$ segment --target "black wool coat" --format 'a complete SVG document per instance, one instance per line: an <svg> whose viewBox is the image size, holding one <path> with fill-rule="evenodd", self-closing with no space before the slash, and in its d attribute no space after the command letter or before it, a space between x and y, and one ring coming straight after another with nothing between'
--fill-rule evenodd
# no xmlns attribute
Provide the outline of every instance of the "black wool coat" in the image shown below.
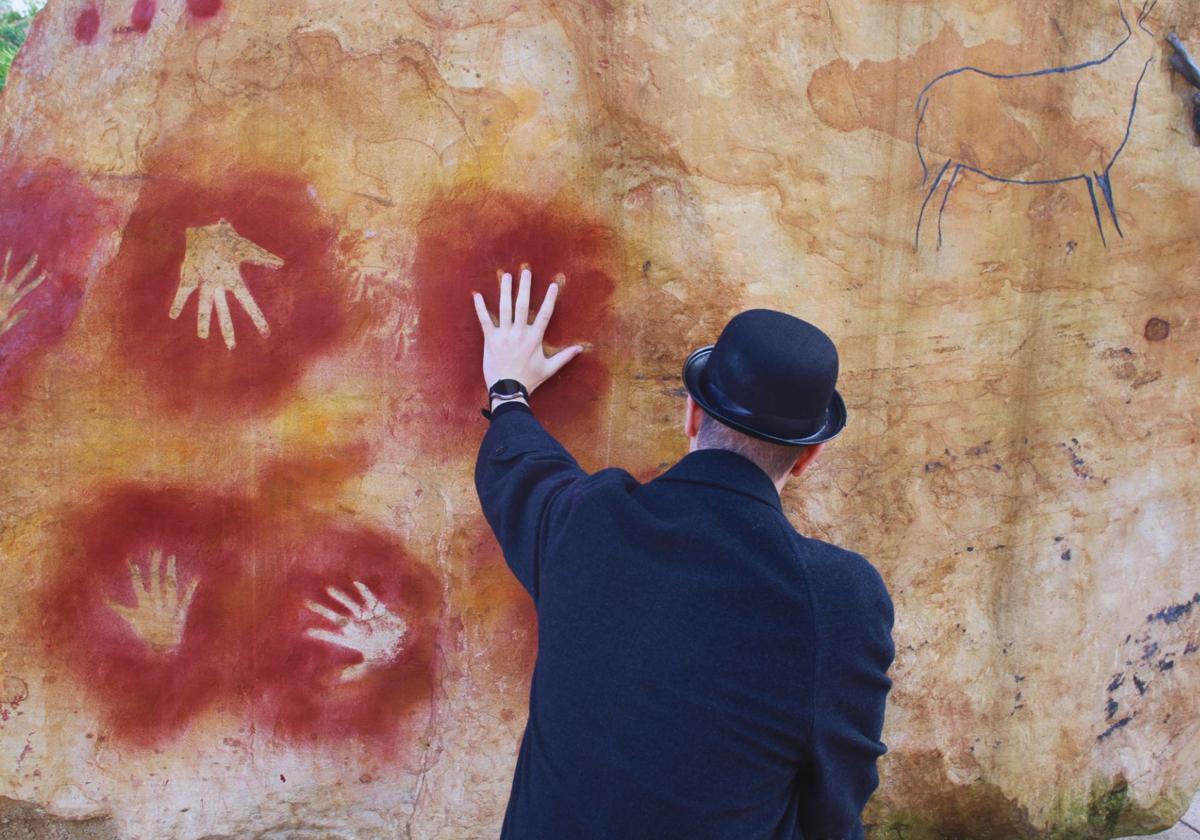
<svg viewBox="0 0 1200 840"><path fill-rule="evenodd" d="M475 481L482 508L513 572L536 603L539 641L526 730L521 745L501 838L516 840L815 840L863 838L862 809L878 783L876 760L888 750L880 740L893 657L893 605L880 574L862 555L798 533L788 522L772 480L746 457L724 450L693 451L660 476L643 484L619 468L588 475L522 403L507 403L495 411L477 457Z"/></svg>

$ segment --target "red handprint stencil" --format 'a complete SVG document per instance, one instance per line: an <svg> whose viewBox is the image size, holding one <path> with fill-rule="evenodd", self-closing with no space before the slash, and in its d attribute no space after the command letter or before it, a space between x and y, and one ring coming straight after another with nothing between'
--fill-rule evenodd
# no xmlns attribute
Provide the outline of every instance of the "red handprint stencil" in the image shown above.
<svg viewBox="0 0 1200 840"><path fill-rule="evenodd" d="M181 413L196 411L235 417L258 413L280 403L316 358L333 350L348 332L349 285L335 267L340 242L332 221L325 218L304 182L260 173L229 172L224 180L209 177L203 185L168 177L152 179L144 189L125 229L121 248L109 271L120 362L141 372L149 395ZM210 330L220 333L220 340L209 339Z"/></svg>
<svg viewBox="0 0 1200 840"><path fill-rule="evenodd" d="M276 506L256 497L214 494L174 486L119 484L100 489L93 502L65 513L58 570L44 582L38 630L50 653L95 701L110 732L126 743L148 746L177 737L202 711L220 709L235 722L252 719L259 730L289 741L336 741L358 737L387 750L402 749L431 701L442 608L435 576L392 536L290 505Z"/></svg>
<svg viewBox="0 0 1200 840"><path fill-rule="evenodd" d="M6 189L0 196L0 251L5 257L0 281L0 411L23 396L22 385L38 360L64 338L78 311L101 238L116 229L116 215L110 203L97 197L76 174L53 164L31 170L15 164L0 171Z"/></svg>

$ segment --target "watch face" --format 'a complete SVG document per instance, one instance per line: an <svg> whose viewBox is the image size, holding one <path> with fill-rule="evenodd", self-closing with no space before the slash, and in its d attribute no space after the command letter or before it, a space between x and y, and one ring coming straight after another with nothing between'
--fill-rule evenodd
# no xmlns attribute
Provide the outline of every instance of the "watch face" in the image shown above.
<svg viewBox="0 0 1200 840"><path fill-rule="evenodd" d="M521 384L513 380L502 380L493 385L492 389L492 393L501 396L513 396L521 393Z"/></svg>

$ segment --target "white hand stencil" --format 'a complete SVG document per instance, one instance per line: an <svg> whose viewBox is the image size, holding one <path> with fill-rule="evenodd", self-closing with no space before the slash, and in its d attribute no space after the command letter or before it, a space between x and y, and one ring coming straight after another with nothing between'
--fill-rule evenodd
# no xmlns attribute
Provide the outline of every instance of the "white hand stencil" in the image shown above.
<svg viewBox="0 0 1200 840"><path fill-rule="evenodd" d="M27 283L25 281L36 265L38 258L35 254L27 262L10 280L9 278L9 265L12 254L11 248L5 255L2 273L0 273L0 336L14 327L28 314L28 308L16 312L16 307L24 297L41 285L47 276L45 271Z"/></svg>
<svg viewBox="0 0 1200 840"><path fill-rule="evenodd" d="M241 262L251 262L274 268L284 266L284 260L239 235L228 220L222 219L216 224L188 229L186 233L186 252L181 272L181 280L169 313L170 319L177 319L194 291L199 290L197 317L197 335L202 339L208 338L213 308L217 313L218 321L225 344L231 351L237 345L226 292L231 293L247 313L261 335L268 336L271 329L241 276L240 267Z"/></svg>
<svg viewBox="0 0 1200 840"><path fill-rule="evenodd" d="M148 575L144 577L140 568L133 560L129 561L135 604L128 606L107 601L108 607L127 622L136 634L151 648L160 652L172 652L181 642L188 612L199 582L198 578L193 579L181 597L176 572L176 559L173 555L168 558L165 571L160 574L162 554L161 550L156 550L150 555Z"/></svg>
<svg viewBox="0 0 1200 840"><path fill-rule="evenodd" d="M363 656L363 662L346 667L340 675L340 682L349 682L360 678L372 669L385 666L394 660L401 651L408 626L403 618L391 612L365 584L355 581L354 585L364 601L361 605L340 590L331 586L326 589L328 595L348 611L349 617L311 600L306 602L308 609L340 628L337 632L311 627L305 633L308 637L356 651Z"/></svg>

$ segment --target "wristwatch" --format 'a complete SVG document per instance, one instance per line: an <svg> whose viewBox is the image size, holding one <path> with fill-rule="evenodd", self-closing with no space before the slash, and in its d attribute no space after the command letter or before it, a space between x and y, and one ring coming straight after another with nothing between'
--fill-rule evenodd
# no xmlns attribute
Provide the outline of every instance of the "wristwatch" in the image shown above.
<svg viewBox="0 0 1200 840"><path fill-rule="evenodd" d="M511 379L502 379L493 384L488 390L488 406L480 411L486 419L491 420L491 406L493 401L509 402L519 397L523 397L528 401L529 397L528 390L519 381Z"/></svg>
<svg viewBox="0 0 1200 840"><path fill-rule="evenodd" d="M529 396L528 391L523 384L516 380L512 379L502 379L493 384L488 390L489 404L494 399L498 399L503 401L507 401L522 397L528 400Z"/></svg>

